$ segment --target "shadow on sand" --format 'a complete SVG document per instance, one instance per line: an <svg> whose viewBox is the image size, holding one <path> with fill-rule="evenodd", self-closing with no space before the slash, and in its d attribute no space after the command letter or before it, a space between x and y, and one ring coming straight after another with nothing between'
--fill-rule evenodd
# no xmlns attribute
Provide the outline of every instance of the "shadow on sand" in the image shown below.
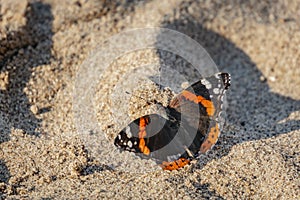
<svg viewBox="0 0 300 200"><path fill-rule="evenodd" d="M28 3L25 14L26 20L26 25L22 27L17 31L10 32L7 37L7 38L0 40L0 46L6 47L6 52L3 59L0 62L0 70L4 72L8 73L8 83L5 90L0 90L0 94L2 98L1 103L1 112L3 123L6 127L0 127L5 131L0 133L0 142L8 141L10 132L12 128L22 129L26 134L39 135L39 132L35 130L40 126L41 120L36 118L30 109L30 103L24 91L26 85L31 77L32 69L38 66L49 64L52 57L51 53L52 43L52 24L53 18L50 5L39 2Z"/></svg>

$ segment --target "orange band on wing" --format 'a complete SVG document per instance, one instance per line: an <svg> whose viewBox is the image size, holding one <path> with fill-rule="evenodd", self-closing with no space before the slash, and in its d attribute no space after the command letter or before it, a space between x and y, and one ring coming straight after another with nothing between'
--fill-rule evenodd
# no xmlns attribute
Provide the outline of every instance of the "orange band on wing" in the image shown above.
<svg viewBox="0 0 300 200"><path fill-rule="evenodd" d="M140 151L146 155L149 155L150 154L150 150L146 145L145 141L144 137L145 138L147 134L146 133L146 127L149 122L148 118L142 117L140 118L139 127L139 139L140 137L139 143L139 147Z"/></svg>
<svg viewBox="0 0 300 200"><path fill-rule="evenodd" d="M190 160L183 158L178 158L180 159L170 162L163 162L161 166L163 169L164 170L176 170L183 167L191 162L190 161Z"/></svg>
<svg viewBox="0 0 300 200"><path fill-rule="evenodd" d="M200 103L205 107L207 112L209 116L213 116L215 112L215 108L214 107L213 102L210 101L201 96L198 96L186 90L184 90L181 94L181 96L190 101L192 101L198 104L199 103Z"/></svg>
<svg viewBox="0 0 300 200"><path fill-rule="evenodd" d="M208 134L207 138L205 140L202 144L200 148L200 152L203 153L204 153L211 149L216 143L220 134L220 131L218 125L216 124L215 126L211 128L209 133Z"/></svg>

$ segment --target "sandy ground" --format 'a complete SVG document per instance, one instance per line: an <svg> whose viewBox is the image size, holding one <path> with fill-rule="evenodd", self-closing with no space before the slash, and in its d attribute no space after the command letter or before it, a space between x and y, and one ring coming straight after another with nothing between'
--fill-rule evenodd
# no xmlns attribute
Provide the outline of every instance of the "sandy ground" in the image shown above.
<svg viewBox="0 0 300 200"><path fill-rule="evenodd" d="M98 199L102 198L159 199L175 198L182 199L300 199L300 14L300 0L252 1L228 0L224 1L180 1L176 0L128 1L109 2L100 0L59 1L55 0L36 1L0 0L0 199ZM126 30L145 27L162 27L177 30L193 38L207 50L221 71L226 71L232 74L232 85L227 96L228 104L226 125L214 150L200 157L197 162L181 170L169 172L160 170L142 174L114 170L109 163L116 158L105 159L94 156L76 128L72 106L76 75L82 63L97 45L109 37ZM114 123L109 121L109 112L97 118L108 127L114 127ZM152 58L153 53L145 53L138 57L146 62ZM124 71L129 69L127 64L118 65L114 64L117 70ZM110 86L116 75L101 84L104 88Z"/></svg>

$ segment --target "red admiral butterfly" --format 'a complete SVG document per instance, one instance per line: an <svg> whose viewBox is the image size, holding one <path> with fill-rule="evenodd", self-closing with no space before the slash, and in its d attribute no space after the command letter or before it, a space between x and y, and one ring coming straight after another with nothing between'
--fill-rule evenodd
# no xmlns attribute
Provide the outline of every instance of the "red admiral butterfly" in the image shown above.
<svg viewBox="0 0 300 200"><path fill-rule="evenodd" d="M122 130L115 139L114 144L123 150L134 152L144 158L152 158L161 165L164 170L173 170L178 169L190 163L191 159L195 158L201 153L205 153L213 147L216 143L220 134L221 126L224 119L222 116L223 99L225 92L230 86L230 75L227 73L218 73L212 76L202 79L184 90L173 99L165 109L167 118L157 114L152 114L143 116L135 120Z"/></svg>

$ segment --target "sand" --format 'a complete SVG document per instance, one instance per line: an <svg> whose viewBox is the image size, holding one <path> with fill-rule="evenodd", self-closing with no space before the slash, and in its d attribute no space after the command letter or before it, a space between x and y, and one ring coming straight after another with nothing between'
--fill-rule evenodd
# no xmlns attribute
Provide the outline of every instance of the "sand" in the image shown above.
<svg viewBox="0 0 300 200"><path fill-rule="evenodd" d="M60 1L56 0L34 1L0 0L0 199L168 199L300 199L300 13L300 0L252 1L229 0L225 1L180 1L176 0L164 1L117 1L113 2L98 0ZM118 150L106 140L99 141L98 133L91 133L88 138L77 127L85 127L77 121L78 117L73 109L74 86L85 78L78 74L84 62L100 43L119 33L133 28L156 27L173 29L182 32L200 43L210 55L220 70L231 73L232 84L227 95L227 118L221 137L213 150L201 156L192 164L180 170L170 172L156 169L142 174L133 172L143 170L138 165L148 169L156 168L146 161L137 158L121 170L115 169L111 163L122 161ZM131 119L121 116L117 122L111 118L111 113L102 111L113 107L105 97L116 91L114 87L120 80L120 74L128 72L141 63L162 64L158 55L150 51L141 51L116 58L111 68L113 73L106 73L97 89L97 119L106 133L112 135ZM86 139L91 139L93 144L112 146L107 151L106 157L98 157ZM126 112L127 107L119 103L120 108L114 108ZM87 83L95 81L87 78ZM140 113L132 113L132 118ZM92 102L86 102L87 107Z"/></svg>

